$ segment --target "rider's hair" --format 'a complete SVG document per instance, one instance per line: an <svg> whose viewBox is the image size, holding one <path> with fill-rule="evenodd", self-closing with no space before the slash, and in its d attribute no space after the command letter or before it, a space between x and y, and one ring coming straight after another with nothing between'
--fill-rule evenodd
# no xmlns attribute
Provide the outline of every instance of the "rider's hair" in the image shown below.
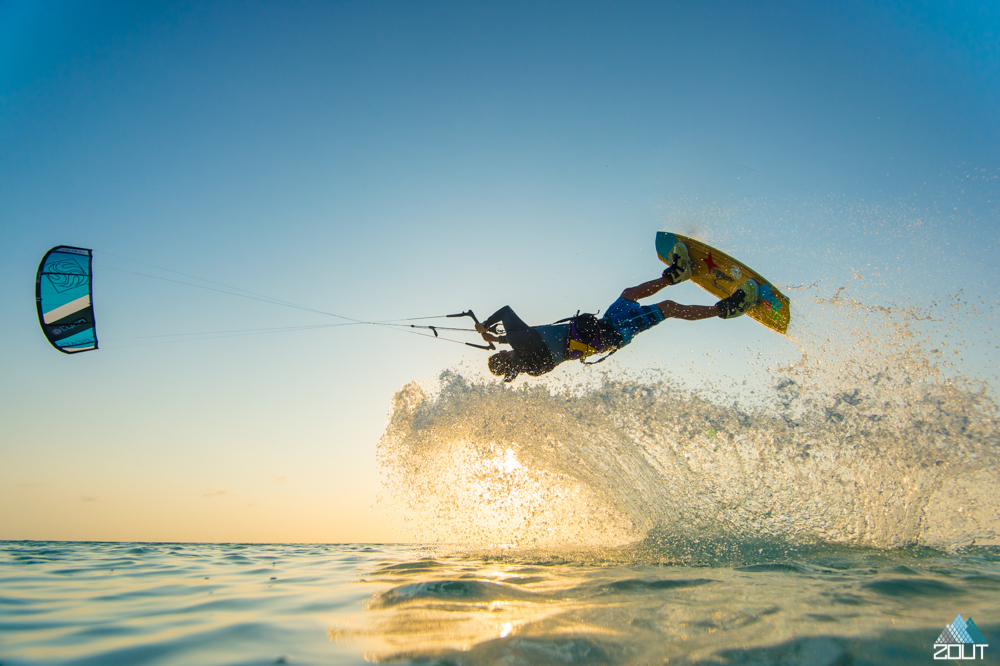
<svg viewBox="0 0 1000 666"><path fill-rule="evenodd" d="M491 373L496 376L504 376L504 382L511 382L517 375L519 371L519 363L515 354L511 352L496 353L488 358L488 366Z"/></svg>

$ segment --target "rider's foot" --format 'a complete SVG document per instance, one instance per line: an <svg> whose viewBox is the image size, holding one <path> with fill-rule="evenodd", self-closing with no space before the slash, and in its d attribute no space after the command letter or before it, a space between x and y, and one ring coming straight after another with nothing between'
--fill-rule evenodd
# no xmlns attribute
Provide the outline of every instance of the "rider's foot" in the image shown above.
<svg viewBox="0 0 1000 666"><path fill-rule="evenodd" d="M664 277L670 277L672 281L671 284L675 285L691 278L691 263L686 245L681 242L677 242L674 246L670 254L670 258L672 262L663 272Z"/></svg>
<svg viewBox="0 0 1000 666"><path fill-rule="evenodd" d="M719 317L725 319L734 318L742 315L757 303L758 299L757 291L758 287L755 281L751 279L747 279L736 291L726 298L719 301L716 305L719 310Z"/></svg>

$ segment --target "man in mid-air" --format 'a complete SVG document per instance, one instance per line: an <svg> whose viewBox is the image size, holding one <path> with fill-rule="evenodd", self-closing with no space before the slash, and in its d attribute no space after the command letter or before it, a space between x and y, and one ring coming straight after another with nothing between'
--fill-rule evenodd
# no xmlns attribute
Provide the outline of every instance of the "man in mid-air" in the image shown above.
<svg viewBox="0 0 1000 666"><path fill-rule="evenodd" d="M475 327L485 341L511 345L512 350L499 352L489 357L488 366L493 375L504 377L504 382L511 382L521 372L536 376L549 372L564 361L582 359L595 354L610 354L630 343L635 335L652 327L666 319L675 318L693 321L716 317L727 319L741 316L757 302L757 284L749 278L733 294L711 306L684 305L668 300L652 305L639 305L639 300L653 295L668 286L679 284L691 277L691 264L687 248L683 243L676 243L671 254L672 264L664 270L661 277L624 290L600 319L586 314L544 326L528 326L507 305ZM503 334L497 335L497 325L503 325Z"/></svg>

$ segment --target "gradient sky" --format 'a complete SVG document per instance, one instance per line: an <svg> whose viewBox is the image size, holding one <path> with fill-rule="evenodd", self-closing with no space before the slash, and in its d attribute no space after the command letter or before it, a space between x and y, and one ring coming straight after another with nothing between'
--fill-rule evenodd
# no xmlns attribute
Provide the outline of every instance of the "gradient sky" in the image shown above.
<svg viewBox="0 0 1000 666"><path fill-rule="evenodd" d="M480 351L373 327L347 327L179 342L141 336L332 323L328 317L137 275L192 281L133 260L351 317L389 319L474 309L483 317L507 302L532 324L607 306L623 288L660 273L651 243L656 229L692 230L785 285L882 261L901 276L876 295L889 301L943 293L957 282L994 303L1000 263L997 204L1000 157L1000 6L994 2L944 3L276 2L70 3L0 2L0 403L0 538L219 541L367 541L396 539L396 528L369 510L379 487L375 450L393 393L412 380L432 382L445 367L471 372L486 360ZM59 243L95 249L95 306L102 350L68 358L49 347L38 328L33 299L34 274L43 252ZM704 350L752 344L767 357L786 358L796 346L749 321L711 322L648 333L614 359L620 368L671 368ZM706 293L684 285L674 297L684 302L712 303Z"/></svg>

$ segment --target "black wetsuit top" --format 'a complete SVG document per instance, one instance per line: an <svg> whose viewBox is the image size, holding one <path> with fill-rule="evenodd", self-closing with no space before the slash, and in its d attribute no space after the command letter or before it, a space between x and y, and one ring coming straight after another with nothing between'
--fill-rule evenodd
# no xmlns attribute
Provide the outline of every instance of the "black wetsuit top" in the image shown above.
<svg viewBox="0 0 1000 666"><path fill-rule="evenodd" d="M532 376L537 376L550 372L555 368L556 364L549 349L539 333L519 318L509 306L504 306L488 318L483 324L487 329L494 330L497 323L502 323L506 334L499 337L499 341L510 345L519 362L519 371L524 372Z"/></svg>

